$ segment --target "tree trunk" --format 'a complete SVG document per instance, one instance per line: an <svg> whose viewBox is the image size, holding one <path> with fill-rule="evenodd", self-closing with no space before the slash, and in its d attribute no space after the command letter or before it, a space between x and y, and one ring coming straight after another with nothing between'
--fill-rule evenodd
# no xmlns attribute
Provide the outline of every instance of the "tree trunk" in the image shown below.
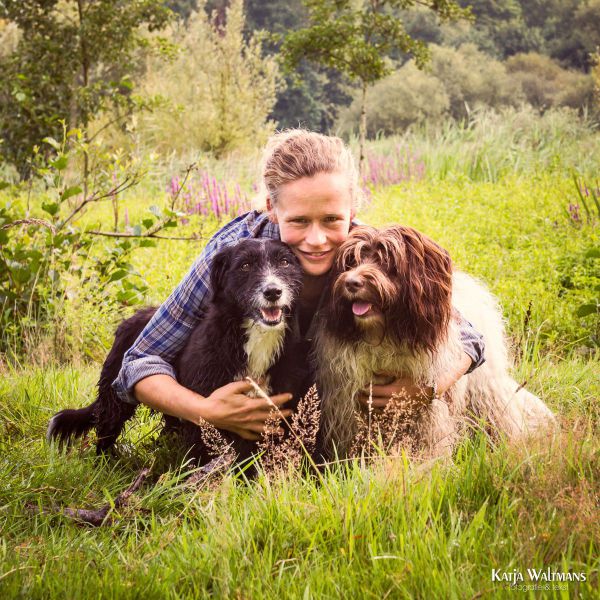
<svg viewBox="0 0 600 600"><path fill-rule="evenodd" d="M361 178L364 174L365 152L365 147L367 127L367 112L366 108L367 88L367 84L364 80L362 84L361 109L359 127L359 167Z"/></svg>
<svg viewBox="0 0 600 600"><path fill-rule="evenodd" d="M84 0L77 0L79 23L79 38L80 50L81 72L81 84L79 88L87 88L89 84L90 62L86 41L83 34L84 28L85 9ZM89 163L88 142L89 144L88 116L87 112L80 110L81 107L77 106L77 126L81 126L83 134L83 171L82 175L83 181L83 198L86 199L88 195L88 184L90 167ZM76 93L78 89L76 86Z"/></svg>

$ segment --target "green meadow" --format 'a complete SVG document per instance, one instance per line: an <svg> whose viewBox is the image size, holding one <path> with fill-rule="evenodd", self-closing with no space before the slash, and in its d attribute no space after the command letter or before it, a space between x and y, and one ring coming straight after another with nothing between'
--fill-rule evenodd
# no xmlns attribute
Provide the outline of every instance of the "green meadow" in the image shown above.
<svg viewBox="0 0 600 600"><path fill-rule="evenodd" d="M449 250L456 266L482 279L500 300L513 353L515 378L546 401L559 417L561 431L520 445L490 444L481 433L463 440L450 462L424 462L405 455L332 465L320 479L294 472L278 477L261 476L250 482L233 473L197 486L186 481L187 467L170 465L164 450L154 446L159 419L142 409L119 443L117 456L98 458L88 441L64 449L45 443L46 422L58 409L87 405L93 397L101 363L117 321L125 314L86 300L85 294L66 295L59 318L72 354L58 360L44 343L18 363L3 362L0 384L0 598L8 598L418 598L597 598L600 561L600 471L598 435L600 386L598 314L580 309L596 301L600 284L600 213L590 196L579 195L584 181L593 192L600 144L595 131L566 131L549 123L518 138L519 127L480 133L464 130L372 142L369 150L384 155L399 143L411 148L425 164L423 176L391 185L375 185L359 218L377 227L399 222L421 229ZM148 283L147 303L161 302L185 273L205 242L162 241L156 247L137 249L131 261ZM150 478L122 509L112 508L109 521L95 529L60 514L63 507L94 508L113 502L143 467L152 467ZM123 201L131 219L163 201L168 171L130 191ZM176 229L182 236L200 230L205 239L220 226L217 220L194 215ZM526 569L585 575L582 581L531 582ZM110 226L111 207L81 217ZM514 589L494 573L524 573Z"/></svg>

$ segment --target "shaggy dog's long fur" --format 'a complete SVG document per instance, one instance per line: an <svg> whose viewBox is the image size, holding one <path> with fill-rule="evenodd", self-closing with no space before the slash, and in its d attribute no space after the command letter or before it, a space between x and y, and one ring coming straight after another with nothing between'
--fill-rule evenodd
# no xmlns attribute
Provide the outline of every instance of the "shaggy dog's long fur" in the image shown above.
<svg viewBox="0 0 600 600"><path fill-rule="evenodd" d="M513 438L553 422L554 416L541 400L521 387L509 374L510 365L501 314L496 301L483 285L464 273L453 272L451 260L446 252L426 236L409 227L395 226L380 231L369 227L356 228L339 250L330 292L325 304L315 348L315 359L322 398L323 435L328 448L335 446L341 455L349 452L356 430L355 411L359 410L358 394L371 383L385 383L374 376L379 373L404 374L423 386L431 386L441 375L455 370L463 354L457 310L484 335L486 363L462 378L441 398L422 408L414 436L419 446L434 455L448 454L471 415L486 421L488 428Z"/></svg>
<svg viewBox="0 0 600 600"><path fill-rule="evenodd" d="M293 367L298 350L293 343L286 343L288 323L301 286L302 271L297 259L286 245L278 241L249 239L219 251L214 259L211 272L211 300L205 315L195 329L175 364L178 381L184 386L206 397L219 387L247 376L264 381L264 387L274 393L285 392L295 393L294 402L303 390L302 374ZM102 368L96 401L84 409L61 411L50 420L46 438L65 439L83 434L93 428L98 432L98 452L105 451L114 444L125 423L134 413L136 406L125 403L118 398L111 386L119 372L124 354L151 319L156 309L147 307L122 323L117 330L114 344ZM166 417L167 425L181 434L191 457L201 464L210 459L197 426L171 417ZM233 434L226 434L241 458L248 457L255 446Z"/></svg>

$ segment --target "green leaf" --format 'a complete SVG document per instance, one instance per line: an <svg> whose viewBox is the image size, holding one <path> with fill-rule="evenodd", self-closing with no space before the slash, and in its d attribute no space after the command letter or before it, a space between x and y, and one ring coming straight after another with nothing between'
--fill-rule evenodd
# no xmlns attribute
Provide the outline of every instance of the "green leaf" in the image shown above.
<svg viewBox="0 0 600 600"><path fill-rule="evenodd" d="M11 268L11 274L14 280L19 283L26 283L31 277L32 273L28 267L24 266L20 266L15 268Z"/></svg>
<svg viewBox="0 0 600 600"><path fill-rule="evenodd" d="M66 188L61 194L61 200L64 201L72 197L81 193L82 189L78 186L73 186Z"/></svg>
<svg viewBox="0 0 600 600"><path fill-rule="evenodd" d="M46 212L52 216L56 215L58 212L59 208L59 204L55 202L50 202L52 203L43 203L42 205L42 209Z"/></svg>
<svg viewBox="0 0 600 600"><path fill-rule="evenodd" d="M60 152L61 151L61 147L60 145L54 138L50 137L44 137L42 141L46 142L56 150Z"/></svg>
<svg viewBox="0 0 600 600"><path fill-rule="evenodd" d="M584 317L593 314L597 313L599 308L598 304L584 304L577 309L576 314L579 317Z"/></svg>
<svg viewBox="0 0 600 600"><path fill-rule="evenodd" d="M139 243L139 247L156 247L156 243L153 239L145 238L147 239L142 239Z"/></svg>
<svg viewBox="0 0 600 600"><path fill-rule="evenodd" d="M10 187L11 184L5 181L0 181L0 191L5 189L9 187Z"/></svg>
<svg viewBox="0 0 600 600"><path fill-rule="evenodd" d="M119 269L113 273L109 279L109 282L112 282L117 281L123 278L127 275L127 271L123 269Z"/></svg>
<svg viewBox="0 0 600 600"><path fill-rule="evenodd" d="M142 220L142 223L146 229L149 229L154 224L154 220L150 218L146 218Z"/></svg>
<svg viewBox="0 0 600 600"><path fill-rule="evenodd" d="M591 248L586 252L585 257L590 258L600 258L600 248Z"/></svg>
<svg viewBox="0 0 600 600"><path fill-rule="evenodd" d="M156 216L156 217L161 218L163 214L161 208L155 205L151 205L149 208L149 211Z"/></svg>
<svg viewBox="0 0 600 600"><path fill-rule="evenodd" d="M58 158L53 161L50 162L50 166L51 166L60 171L65 169L68 164L68 159L66 155L60 155Z"/></svg>

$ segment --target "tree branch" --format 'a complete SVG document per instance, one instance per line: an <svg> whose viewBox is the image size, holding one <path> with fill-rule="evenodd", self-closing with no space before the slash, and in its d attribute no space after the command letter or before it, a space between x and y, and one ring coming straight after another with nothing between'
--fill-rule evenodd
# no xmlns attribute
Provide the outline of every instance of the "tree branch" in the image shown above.
<svg viewBox="0 0 600 600"><path fill-rule="evenodd" d="M207 239L199 234L195 234L189 237L167 236L161 236L154 233L150 233L146 232L139 234L115 232L92 230L88 230L84 233L95 235L116 238L141 238L164 239L169 240L192 241Z"/></svg>

